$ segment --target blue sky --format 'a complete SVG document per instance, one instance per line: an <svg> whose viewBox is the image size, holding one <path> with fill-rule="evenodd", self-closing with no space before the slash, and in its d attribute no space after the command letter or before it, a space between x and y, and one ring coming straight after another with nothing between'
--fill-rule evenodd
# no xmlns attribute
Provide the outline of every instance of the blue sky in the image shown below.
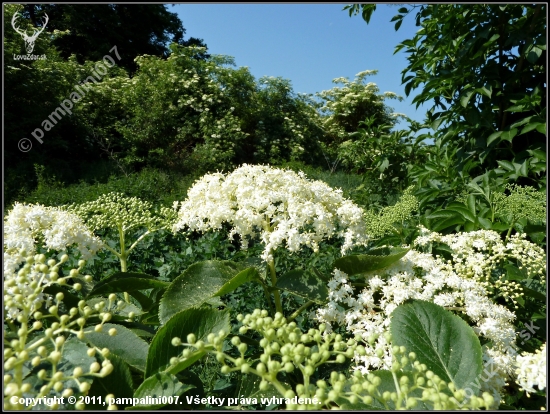
<svg viewBox="0 0 550 414"><path fill-rule="evenodd" d="M401 80L401 72L407 65L406 54L401 51L394 56L395 46L404 40L413 37L419 28L415 26L415 12L405 18L400 29L396 33L390 20L396 14L399 7L395 5L379 4L368 26L359 15L350 17L347 11L341 11L346 3L336 4L187 4L169 5L167 10L177 13L186 31L186 39L190 37L202 38L207 45L210 53L233 56L237 66L246 66L257 79L265 75L285 78L291 81L294 91L302 93L314 93L334 87L333 78L347 77L351 80L361 71L375 69L379 71L377 75L371 76L367 80L377 84L381 92L391 91L406 98L403 102L387 100L387 105L421 123L428 106L420 106L418 110L411 104L415 91L407 98ZM404 122L399 127L407 127Z"/></svg>

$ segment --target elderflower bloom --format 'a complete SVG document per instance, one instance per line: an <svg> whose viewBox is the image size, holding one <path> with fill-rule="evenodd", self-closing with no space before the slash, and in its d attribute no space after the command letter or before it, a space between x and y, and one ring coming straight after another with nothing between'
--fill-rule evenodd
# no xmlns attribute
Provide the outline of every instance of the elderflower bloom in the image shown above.
<svg viewBox="0 0 550 414"><path fill-rule="evenodd" d="M546 359L546 343L544 343L541 348L534 353L535 354L526 353L517 356L516 361L517 368L516 371L517 377L516 381L527 393L532 392L536 392L534 386L537 386L538 390L543 391L546 387L546 372L547 368Z"/></svg>
<svg viewBox="0 0 550 414"><path fill-rule="evenodd" d="M36 255L36 244L39 243L49 250L65 251L68 246L76 245L84 260L90 259L102 246L101 240L94 236L84 224L80 218L75 215L54 207L47 207L40 205L30 205L17 203L4 219L4 293L5 307L9 318L14 319L19 314L24 299L30 301L33 309L39 309L43 302L49 303L50 297L42 293L36 293L37 286L45 286L51 283L57 276L57 267L63 260L53 265L46 265L44 255Z"/></svg>
<svg viewBox="0 0 550 414"><path fill-rule="evenodd" d="M495 304L488 296L488 291L478 282L455 272L453 266L429 254L410 250L403 258L387 267L364 274L366 287L361 292L354 293L346 274L335 268L332 279L328 282L329 290L329 303L317 311L317 320L326 324L328 333L335 324L345 326L347 331L354 335L359 335L365 342L366 356L355 355L354 359L355 365L354 369L366 374L375 369L391 369L392 359L392 350L383 333L389 329L392 312L402 303L408 299L429 301L445 307L451 308L468 316L473 323L475 332L489 341L483 350L483 359L491 361L491 378L481 384L482 390L490 393L496 401L500 401L500 392L513 373L510 368L516 354L514 320L515 314L502 305ZM368 339L374 336L378 339L373 343L368 343Z"/></svg>
<svg viewBox="0 0 550 414"><path fill-rule="evenodd" d="M265 246L262 259L268 262L273 260L272 252L284 244L289 251L296 252L303 246L309 246L317 253L320 241L333 237L343 238L342 254L356 244L364 245L367 241L362 209L351 201L343 197L341 190L334 190L323 182L308 180L303 172L297 173L267 166L255 166L245 164L228 175L218 173L205 175L195 183L188 193L188 199L179 204L178 219L172 230L177 231L187 228L203 232L212 229L221 229L224 222L232 226L229 236L240 235L243 250L247 248L249 239L259 236Z"/></svg>

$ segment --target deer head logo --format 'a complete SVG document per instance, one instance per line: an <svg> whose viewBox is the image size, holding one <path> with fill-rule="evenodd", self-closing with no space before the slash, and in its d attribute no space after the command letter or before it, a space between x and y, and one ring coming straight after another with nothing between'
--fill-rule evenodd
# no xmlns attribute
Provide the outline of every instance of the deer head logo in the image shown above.
<svg viewBox="0 0 550 414"><path fill-rule="evenodd" d="M45 16L41 29L35 28L32 36L28 36L26 32L16 27L16 21L21 13L17 12L13 15L12 22L12 26L16 32L21 35L25 43L25 47L28 54L32 54L35 44L35 42L38 36L45 28L49 20L47 13Z"/></svg>

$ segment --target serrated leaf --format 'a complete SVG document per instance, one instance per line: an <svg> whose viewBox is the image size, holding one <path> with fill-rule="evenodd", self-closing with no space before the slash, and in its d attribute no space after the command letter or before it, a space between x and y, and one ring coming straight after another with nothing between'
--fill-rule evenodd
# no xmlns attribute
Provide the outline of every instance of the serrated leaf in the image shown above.
<svg viewBox="0 0 550 414"><path fill-rule="evenodd" d="M183 385L175 375L163 373L157 373L147 378L146 378L135 392L133 398L141 399L138 404L128 407L127 410L151 410L163 407L170 403L160 403L152 404L147 402L150 398L169 397L173 397L178 396L187 391L196 387L193 385Z"/></svg>
<svg viewBox="0 0 550 414"><path fill-rule="evenodd" d="M246 398L255 398L259 400L263 398L281 397L278 391L272 383L269 384L266 390L260 390L259 386L261 382L261 378L255 375L243 375L241 379L239 386L238 391L236 395L245 397ZM289 389L290 387L287 383L282 383L285 388Z"/></svg>
<svg viewBox="0 0 550 414"><path fill-rule="evenodd" d="M280 277L277 281L276 287L312 301L319 304L325 304L328 299L328 291L326 282L311 272L300 270L293 270Z"/></svg>
<svg viewBox="0 0 550 414"><path fill-rule="evenodd" d="M473 330L465 321L438 305L426 301L414 300L399 306L393 311L390 329L392 336L392 344L405 347L408 352L415 352L419 362L426 364L428 368L446 382L453 382L457 389L469 387L476 393L479 388L479 378L482 368L482 352L479 340Z"/></svg>
<svg viewBox="0 0 550 414"><path fill-rule="evenodd" d="M106 294L121 292L129 292L154 288L160 288L167 287L170 283L157 280L153 276L141 273L123 272L118 272L98 282L88 296L89 297Z"/></svg>
<svg viewBox="0 0 550 414"><path fill-rule="evenodd" d="M129 365L143 372L145 368L148 350L148 344L128 328L117 324L105 323L101 332L96 332L92 329L85 330L85 340L97 348L108 348L111 353L119 357ZM109 336L108 331L113 328L118 332L113 336Z"/></svg>
<svg viewBox="0 0 550 414"><path fill-rule="evenodd" d="M230 292L242 284L255 279L258 275L257 271L253 266L244 270L242 265L229 261L214 261L205 261L193 264L174 280L167 289L160 302L159 311L159 319L163 324L175 314L184 310L198 307L212 297Z"/></svg>
<svg viewBox="0 0 550 414"><path fill-rule="evenodd" d="M77 307L78 309L78 303L82 299L72 293L66 288L57 284L52 284L54 285L46 286L43 290L43 292L55 297L56 294L61 292L64 296L63 302L66 307L70 308Z"/></svg>
<svg viewBox="0 0 550 414"><path fill-rule="evenodd" d="M172 357L177 356L182 352L182 347L176 347L171 344L172 338L178 337L185 341L188 335L192 333L196 336L197 340L204 340L209 333L217 333L222 330L229 334L231 328L229 320L229 312L226 310L222 311L214 309L203 308L199 309L190 309L177 313L164 324L157 332L150 345L147 357L145 376L148 377L157 372L165 370L169 364ZM190 358L171 369L169 373L176 374L192 364L203 355L194 359Z"/></svg>
<svg viewBox="0 0 550 414"><path fill-rule="evenodd" d="M243 270L236 275L226 283L222 286L215 296L221 296L228 293L233 292L236 288L245 283L258 279L259 275L258 270L254 267L250 267Z"/></svg>
<svg viewBox="0 0 550 414"><path fill-rule="evenodd" d="M350 276L353 275L368 272L386 267L399 260L404 256L405 256L410 249L403 248L397 247L399 248L393 248L388 255L374 255L370 254L362 255L351 255L340 258L334 262L333 267L338 269Z"/></svg>
<svg viewBox="0 0 550 414"><path fill-rule="evenodd" d="M93 382L88 394L90 397L91 404L86 404L86 410L103 410L108 408L101 403L99 398L100 396L103 400L107 394L114 394L115 398L131 398L134 393L133 382L132 375L128 366L122 359L111 353L108 358L111 362L114 368L110 374L104 377L96 377ZM125 408L125 405L121 404L117 404L117 408L120 410ZM97 397L98 404L92 404L97 400L92 397Z"/></svg>

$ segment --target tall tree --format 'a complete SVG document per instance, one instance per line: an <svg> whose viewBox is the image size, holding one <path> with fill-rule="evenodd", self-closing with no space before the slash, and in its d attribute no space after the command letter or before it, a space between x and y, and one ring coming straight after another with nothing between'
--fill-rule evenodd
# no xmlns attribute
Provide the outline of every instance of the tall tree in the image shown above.
<svg viewBox="0 0 550 414"><path fill-rule="evenodd" d="M177 14L168 11L167 6L158 4L57 4L39 5L27 4L24 13L36 26L38 18L46 13L50 18L45 31L53 32L54 30L69 31L66 35L56 38L53 43L62 57L67 58L74 53L79 63L89 60L99 61L115 44L122 58L120 65L133 73L137 68L134 59L139 55L169 56L169 43L207 47L201 39L192 38L184 40L185 30Z"/></svg>
<svg viewBox="0 0 550 414"><path fill-rule="evenodd" d="M397 31L406 15L416 12L416 24L420 28L413 38L405 40L396 46L396 51L403 50L407 53L409 64L401 74L407 95L413 90L420 89L413 101L419 105L433 100L434 104L427 114L427 122L436 130L435 137L442 144L450 143L457 151L457 170L462 171L461 166L469 160L479 163L479 168L473 173L502 167L516 169L517 175L535 179L541 172L538 166L546 145L546 4L433 4L401 7L393 20ZM377 5L347 5L350 15L361 12L363 19L368 23Z"/></svg>

